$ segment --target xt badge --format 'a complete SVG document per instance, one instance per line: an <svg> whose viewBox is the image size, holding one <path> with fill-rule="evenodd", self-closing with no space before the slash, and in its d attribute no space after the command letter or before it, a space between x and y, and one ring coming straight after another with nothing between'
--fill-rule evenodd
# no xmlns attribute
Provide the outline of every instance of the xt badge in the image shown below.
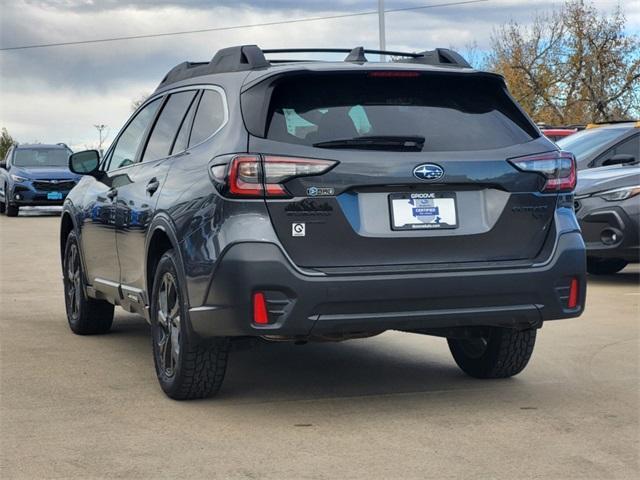
<svg viewBox="0 0 640 480"><path fill-rule="evenodd" d="M292 236L295 237L304 237L306 234L306 228L305 223L292 223Z"/></svg>

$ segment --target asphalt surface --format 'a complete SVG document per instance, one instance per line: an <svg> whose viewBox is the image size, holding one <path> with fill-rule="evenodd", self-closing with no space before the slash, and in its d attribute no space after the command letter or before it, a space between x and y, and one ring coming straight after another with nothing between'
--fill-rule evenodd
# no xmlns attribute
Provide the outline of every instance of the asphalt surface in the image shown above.
<svg viewBox="0 0 640 480"><path fill-rule="evenodd" d="M0 217L0 478L240 478L244 479L537 478L578 479L639 478L639 334L640 271L636 266L614 276L589 279L587 309L582 318L548 323L539 333L532 361L522 374L510 380L484 381L467 378L456 368L443 339L391 332L374 338L334 344L305 345L271 344L232 353L225 383L217 399L180 403L165 398L155 379L148 328L142 319L119 310L111 334L85 338L73 335L66 325L58 248L58 216L26 212L17 218Z"/></svg>

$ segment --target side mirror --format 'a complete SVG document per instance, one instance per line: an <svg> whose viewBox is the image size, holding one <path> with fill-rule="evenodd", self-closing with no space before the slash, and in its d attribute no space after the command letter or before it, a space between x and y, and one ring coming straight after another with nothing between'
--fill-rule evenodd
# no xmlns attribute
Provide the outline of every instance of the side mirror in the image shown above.
<svg viewBox="0 0 640 480"><path fill-rule="evenodd" d="M7 168L7 164L6 161L2 160L1 162L0 160L0 168L5 169Z"/></svg>
<svg viewBox="0 0 640 480"><path fill-rule="evenodd" d="M69 158L69 169L74 173L82 175L88 175L95 176L97 175L100 161L100 153L96 150L87 150L71 154Z"/></svg>
<svg viewBox="0 0 640 480"><path fill-rule="evenodd" d="M617 154L612 157L608 159L603 162L603 166L617 165L624 164L631 164L636 162L635 156L628 154Z"/></svg>

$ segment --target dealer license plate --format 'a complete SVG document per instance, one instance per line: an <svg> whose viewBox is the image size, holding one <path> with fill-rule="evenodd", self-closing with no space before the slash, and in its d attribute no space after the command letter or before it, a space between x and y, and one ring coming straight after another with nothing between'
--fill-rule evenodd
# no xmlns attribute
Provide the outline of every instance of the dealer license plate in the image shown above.
<svg viewBox="0 0 640 480"><path fill-rule="evenodd" d="M452 192L423 192L421 193L404 193L390 194L389 198L391 217L391 226L393 230L441 229L451 229L458 228L456 204L456 194Z"/></svg>

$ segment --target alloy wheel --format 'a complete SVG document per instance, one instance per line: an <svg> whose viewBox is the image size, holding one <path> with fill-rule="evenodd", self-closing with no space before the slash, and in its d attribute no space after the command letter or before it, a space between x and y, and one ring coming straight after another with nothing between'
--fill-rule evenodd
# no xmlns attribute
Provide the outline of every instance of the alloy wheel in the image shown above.
<svg viewBox="0 0 640 480"><path fill-rule="evenodd" d="M73 319L77 319L80 313L81 297L82 293L81 274L81 268L79 254L77 245L73 244L70 247L67 259L66 267L67 285L67 300L70 314Z"/></svg>
<svg viewBox="0 0 640 480"><path fill-rule="evenodd" d="M155 338L160 369L166 377L174 377L180 356L180 300L177 285L174 276L167 271L162 277L157 299L157 325Z"/></svg>

